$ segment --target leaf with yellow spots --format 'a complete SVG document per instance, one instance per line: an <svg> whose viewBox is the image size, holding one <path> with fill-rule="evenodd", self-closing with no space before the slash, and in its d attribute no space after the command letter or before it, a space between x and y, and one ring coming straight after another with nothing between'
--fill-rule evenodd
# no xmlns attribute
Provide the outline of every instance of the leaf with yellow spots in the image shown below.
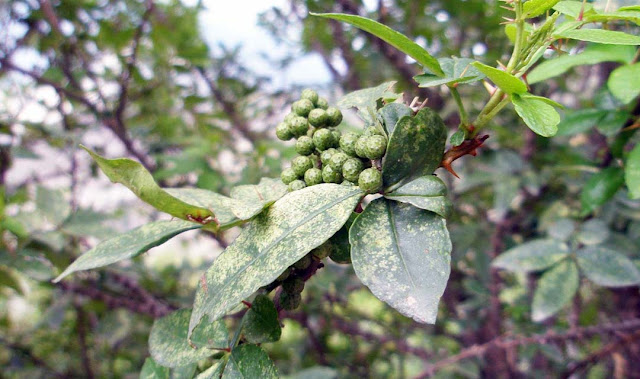
<svg viewBox="0 0 640 379"><path fill-rule="evenodd" d="M452 247L445 220L436 214L402 203L381 198L372 201L356 220L350 230L351 254L354 270L362 282L371 290L374 295L394 308L404 315L422 323L435 323L439 300L444 291L450 272L450 255Z"/></svg>
<svg viewBox="0 0 640 379"><path fill-rule="evenodd" d="M232 309L241 301L263 286L272 282L286 269L310 251L325 242L343 226L364 194L359 188L342 186L335 184L320 184L287 194L254 219L235 241L215 260L200 282L196 295L190 326L191 332L205 315L215 321Z"/></svg>

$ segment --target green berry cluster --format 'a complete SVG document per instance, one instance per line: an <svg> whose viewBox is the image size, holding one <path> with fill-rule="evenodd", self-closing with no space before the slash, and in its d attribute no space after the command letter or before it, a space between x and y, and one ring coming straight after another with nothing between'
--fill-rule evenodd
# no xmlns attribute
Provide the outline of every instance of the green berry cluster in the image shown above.
<svg viewBox="0 0 640 379"><path fill-rule="evenodd" d="M277 280L281 284L282 290L279 298L280 306L286 310L291 310L295 309L300 305L301 299L301 294L304 288L305 284L304 276L307 274L306 270L311 266L314 261L320 261L332 255L337 249L331 241L327 241L322 245L316 248L302 258L291 266L280 275Z"/></svg>
<svg viewBox="0 0 640 379"><path fill-rule="evenodd" d="M306 89L301 93L301 98L293 103L291 108L292 112L286 116L283 122L277 125L276 134L279 139L286 141L295 138L297 156L292 160L291 167L284 170L281 175L282 181L293 191L323 183L340 183L344 185L358 185L363 190L369 193L377 192L382 185L382 177L380 171L373 166L371 162L382 158L386 151L387 139L383 132L374 127L369 127L362 134L351 132L343 134L336 128L342 121L342 113L337 108L328 106L328 102L311 89Z"/></svg>

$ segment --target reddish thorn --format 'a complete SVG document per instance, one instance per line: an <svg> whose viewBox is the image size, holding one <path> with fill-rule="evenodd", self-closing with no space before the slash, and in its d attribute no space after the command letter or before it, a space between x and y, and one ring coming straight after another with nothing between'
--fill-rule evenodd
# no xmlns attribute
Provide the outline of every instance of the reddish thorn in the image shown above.
<svg viewBox="0 0 640 379"><path fill-rule="evenodd" d="M243 300L242 302L247 308L251 308L252 306L252 304L248 302Z"/></svg>

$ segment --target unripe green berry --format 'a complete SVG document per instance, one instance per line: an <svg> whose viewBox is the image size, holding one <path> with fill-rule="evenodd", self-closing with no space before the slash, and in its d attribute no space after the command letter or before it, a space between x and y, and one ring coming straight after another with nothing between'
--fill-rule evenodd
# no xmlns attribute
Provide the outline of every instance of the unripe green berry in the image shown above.
<svg viewBox="0 0 640 379"><path fill-rule="evenodd" d="M378 191L382 185L382 176L380 172L375 168L369 168L362 171L359 176L358 183L359 187L364 191L368 193L373 193Z"/></svg>
<svg viewBox="0 0 640 379"><path fill-rule="evenodd" d="M334 144L334 137L331 131L327 129L318 129L313 136L313 142L315 146L319 151L323 151L333 146Z"/></svg>
<svg viewBox="0 0 640 379"><path fill-rule="evenodd" d="M317 92L311 89L304 89L301 94L300 98L302 99L306 99L310 101L315 105L317 102L319 98L319 96Z"/></svg>
<svg viewBox="0 0 640 379"><path fill-rule="evenodd" d="M380 135L384 136L384 133L378 128L374 126L370 126L366 128L363 134L363 135L367 136Z"/></svg>
<svg viewBox="0 0 640 379"><path fill-rule="evenodd" d="M304 181L300 180L295 180L290 183L289 182L288 188L289 192L300 190L306 187L306 185Z"/></svg>
<svg viewBox="0 0 640 379"><path fill-rule="evenodd" d="M365 169L364 164L360 159L356 158L350 158L344 162L342 169L343 178L354 183L358 181L360 173Z"/></svg>
<svg viewBox="0 0 640 379"><path fill-rule="evenodd" d="M326 183L338 183L342 182L342 175L341 171L334 170L331 166L327 165L325 166L324 166L322 171L323 181Z"/></svg>
<svg viewBox="0 0 640 379"><path fill-rule="evenodd" d="M283 183L288 185L289 184L295 180L299 178L299 177L296 173L292 168L288 168L284 170L283 170L281 174L281 179Z"/></svg>
<svg viewBox="0 0 640 379"><path fill-rule="evenodd" d="M276 127L276 135L279 140L287 141L294 137L292 130L292 129L289 124L285 122L280 122Z"/></svg>
<svg viewBox="0 0 640 379"><path fill-rule="evenodd" d="M361 158L366 158L367 149L367 137L365 136L360 136L357 140L354 146L354 150L357 156Z"/></svg>
<svg viewBox="0 0 640 379"><path fill-rule="evenodd" d="M319 260L325 259L327 257L331 254L334 248L333 242L332 244L331 241L327 241L321 245L313 250L312 249L311 253L314 259Z"/></svg>
<svg viewBox="0 0 640 379"><path fill-rule="evenodd" d="M327 119L328 121L327 115L325 110L316 108L316 109L311 110L308 116L308 120L310 125L317 127L323 127L327 125Z"/></svg>
<svg viewBox="0 0 640 379"><path fill-rule="evenodd" d="M334 171L338 172L342 172L342 169L344 164L349 158L349 156L343 152L342 151L338 151L331 157L328 164Z"/></svg>
<svg viewBox="0 0 640 379"><path fill-rule="evenodd" d="M280 293L279 302L281 308L285 310L294 310L300 306L301 300L301 293L294 293L292 294L284 291Z"/></svg>
<svg viewBox="0 0 640 379"><path fill-rule="evenodd" d="M307 133L308 129L308 124L307 119L303 118L305 117L296 116L289 122L293 135L297 137L302 136L303 136Z"/></svg>
<svg viewBox="0 0 640 379"><path fill-rule="evenodd" d="M336 245L329 257L333 261L340 264L347 264L351 263L350 248L339 245Z"/></svg>
<svg viewBox="0 0 640 379"><path fill-rule="evenodd" d="M282 282L288 278L290 276L291 270L292 269L288 268L275 280L281 282Z"/></svg>
<svg viewBox="0 0 640 379"><path fill-rule="evenodd" d="M343 180L341 184L341 185L349 187L352 187L357 185L357 183L349 181L350 180Z"/></svg>
<svg viewBox="0 0 640 379"><path fill-rule="evenodd" d="M307 268L311 265L312 261L311 256L307 254L295 263L293 265L294 268L298 270L303 270Z"/></svg>
<svg viewBox="0 0 640 379"><path fill-rule="evenodd" d="M328 165L329 163L330 158L338 151L334 148L330 148L328 149L323 151L320 156L322 164L324 165Z"/></svg>
<svg viewBox="0 0 640 379"><path fill-rule="evenodd" d="M323 183L322 172L320 169L316 168L312 168L308 170L307 170L304 175L304 180L307 186L311 186Z"/></svg>
<svg viewBox="0 0 640 379"><path fill-rule="evenodd" d="M327 99L319 97L315 104L316 106L316 108L324 109L324 110L328 109L329 105Z"/></svg>
<svg viewBox="0 0 640 379"><path fill-rule="evenodd" d="M315 150L315 146L314 145L311 137L305 136L300 136L297 141L296 144L295 148L297 153L301 155L310 155Z"/></svg>
<svg viewBox="0 0 640 379"><path fill-rule="evenodd" d="M292 120L296 117L300 117L298 115L293 112L289 112L284 118L283 122L290 124Z"/></svg>
<svg viewBox="0 0 640 379"><path fill-rule="evenodd" d="M334 107L329 107L326 109L326 113L328 118L328 122L327 122L329 126L337 126L342 122L343 116L341 112L338 108Z"/></svg>
<svg viewBox="0 0 640 379"><path fill-rule="evenodd" d="M339 143L340 148L347 154L352 156L356 156L355 145L357 141L360 136L356 133L352 132L347 132L341 136Z"/></svg>
<svg viewBox="0 0 640 379"><path fill-rule="evenodd" d="M334 147L339 147L339 143L341 136L341 132L335 128L328 128L330 129L334 138Z"/></svg>
<svg viewBox="0 0 640 379"><path fill-rule="evenodd" d="M301 99L293 103L291 107L292 111L298 115L299 116L303 117L307 117L311 111L313 108L314 110L314 104L309 100L305 99Z"/></svg>
<svg viewBox="0 0 640 379"><path fill-rule="evenodd" d="M313 168L313 163L310 157L306 156L298 156L292 160L292 164L291 167L295 173L298 177L302 177L308 169Z"/></svg>
<svg viewBox="0 0 640 379"><path fill-rule="evenodd" d="M386 152L387 140L384 136L378 135L374 135L366 137L366 147L365 151L366 153L366 157L373 160L382 158Z"/></svg>
<svg viewBox="0 0 640 379"><path fill-rule="evenodd" d="M301 278L295 277L291 277L283 282L282 284L282 288L284 292L287 292L292 294L295 293L300 293L304 290L305 282Z"/></svg>

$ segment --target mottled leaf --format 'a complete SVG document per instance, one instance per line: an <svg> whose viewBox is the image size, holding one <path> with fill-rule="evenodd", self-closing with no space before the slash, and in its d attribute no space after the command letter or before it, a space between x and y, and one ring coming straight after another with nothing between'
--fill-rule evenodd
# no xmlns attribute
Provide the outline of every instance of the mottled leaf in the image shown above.
<svg viewBox="0 0 640 379"><path fill-rule="evenodd" d="M392 103L384 106L378 112L381 117L383 121L384 126L388 135L392 133L398 121L403 117L412 115L413 111L407 105L400 103Z"/></svg>
<svg viewBox="0 0 640 379"><path fill-rule="evenodd" d="M176 235L189 230L201 228L202 225L190 222L179 220L171 220L169 221L158 221L147 224L130 231L107 240L99 244L79 257L56 278L53 282L57 282L66 276L74 272L91 269L108 265L125 259L129 259L137 256L156 246L160 245Z"/></svg>
<svg viewBox="0 0 640 379"><path fill-rule="evenodd" d="M79 237L93 236L102 239L108 238L116 234L116 231L109 227L104 225L105 221L112 217L111 215L87 209L79 209L69 216L61 226L60 230L66 234Z"/></svg>
<svg viewBox="0 0 640 379"><path fill-rule="evenodd" d="M631 286L640 284L640 272L630 259L621 253L603 247L595 246L587 246L578 250L576 254L579 267L588 279L599 285L609 287L620 287Z"/></svg>
<svg viewBox="0 0 640 379"><path fill-rule="evenodd" d="M221 376L225 366L223 361L218 361L204 371L197 375L195 379L220 379Z"/></svg>
<svg viewBox="0 0 640 379"><path fill-rule="evenodd" d="M349 187L333 184L320 184L287 194L253 220L234 242L213 263L201 281L196 295L194 309L190 325L190 331L194 328L203 316L207 315L213 320L217 320L260 287L272 282L288 267L297 261L314 248L322 244L344 225L363 194L358 188Z"/></svg>
<svg viewBox="0 0 640 379"><path fill-rule="evenodd" d="M152 175L139 163L128 158L110 159L104 158L83 146L83 147L92 157L108 178L113 182L123 184L142 200L159 210L181 219L188 220L198 220L198 222L206 223L212 221L215 216L211 210L189 204L176 198L160 188L154 180Z"/></svg>
<svg viewBox="0 0 640 379"><path fill-rule="evenodd" d="M566 244L556 240L550 239L537 239L519 245L506 251L492 261L492 266L515 272L527 272L543 270L553 265L567 256L570 252Z"/></svg>
<svg viewBox="0 0 640 379"><path fill-rule="evenodd" d="M410 204L419 208L433 212L445 218L450 214L452 207L451 201L446 196L447 192L446 185L438 177L431 175L420 177L408 183L385 195L385 198Z"/></svg>
<svg viewBox="0 0 640 379"><path fill-rule="evenodd" d="M371 202L355 221L350 230L351 253L354 269L359 279L371 290L374 295L403 314L421 323L435 323L439 300L444 291L450 272L450 255L452 247L444 219L433 213L405 204L380 198Z"/></svg>
<svg viewBox="0 0 640 379"><path fill-rule="evenodd" d="M476 61L468 58L460 58L455 57L451 58L442 58L438 60L445 75L444 77L428 72L414 77L414 79L419 85L419 87L432 87L446 84L447 85L475 82L483 79L486 75L470 64Z"/></svg>
<svg viewBox="0 0 640 379"><path fill-rule="evenodd" d="M232 188L230 196L237 201L231 203L231 210L240 220L248 220L255 216L279 199L287 193L287 187L280 179L262 178L258 185L243 185Z"/></svg>
<svg viewBox="0 0 640 379"><path fill-rule="evenodd" d="M385 98L389 95L398 96L390 92L396 81L382 83L375 87L361 89L356 91L351 92L345 95L338 101L337 105L342 108L350 108L354 107L361 111L366 112L369 110L375 111L377 108L378 100Z"/></svg>
<svg viewBox="0 0 640 379"><path fill-rule="evenodd" d="M536 133L544 137L549 137L555 135L558 129L557 126L560 121L560 116L554 107L538 99L524 97L514 94L511 97L515 110L529 128Z"/></svg>
<svg viewBox="0 0 640 379"><path fill-rule="evenodd" d="M197 348L190 346L188 338L189 323L191 316L191 309L181 309L154 321L149 338L149 350L153 360L164 366L174 368L197 362L218 352L214 349L223 349L228 347L228 332L223 319L210 323L203 322L192 332L191 341Z"/></svg>
<svg viewBox="0 0 640 379"><path fill-rule="evenodd" d="M146 358L144 364L140 373L140 379L169 379L170 369L159 365L151 358Z"/></svg>
<svg viewBox="0 0 640 379"><path fill-rule="evenodd" d="M233 204L238 201L226 196L208 190L196 188L167 188L164 190L171 195L187 203L204 208L215 210L215 216L219 224L219 229L224 229L237 224L241 221L234 214L231 209Z"/></svg>
<svg viewBox="0 0 640 379"><path fill-rule="evenodd" d="M311 13L311 15L333 19L340 21L346 22L356 27L374 35L416 60L421 65L437 75L445 76L437 60L433 57L422 47L404 35L388 27L373 20L358 16L346 14L339 14L331 13L321 14Z"/></svg>
<svg viewBox="0 0 640 379"><path fill-rule="evenodd" d="M587 213L592 211L604 204L615 195L618 190L624 183L624 173L622 169L618 167L608 167L597 173L592 175L583 186L580 199L581 201L583 211Z"/></svg>
<svg viewBox="0 0 640 379"><path fill-rule="evenodd" d="M420 176L431 174L440 164L444 151L447 135L447 131L443 121L435 111L429 108L423 108L414 117L404 117L398 121L395 128L390 136L387 151L382 164L382 171L384 186L386 188L402 181L407 181Z"/></svg>
<svg viewBox="0 0 640 379"><path fill-rule="evenodd" d="M527 88L525 83L516 77L506 72L486 65L479 62L473 62L472 65L485 75L498 87L504 92L508 94L521 94L527 92Z"/></svg>
<svg viewBox="0 0 640 379"><path fill-rule="evenodd" d="M629 34L623 32L600 29L578 29L574 30L569 30L553 35L557 38L566 38L589 42L614 45L640 45L640 36Z"/></svg>
<svg viewBox="0 0 640 379"><path fill-rule="evenodd" d="M561 0L530 0L525 2L523 6L523 16L526 18L533 18L541 15L549 10L557 4Z"/></svg>
<svg viewBox="0 0 640 379"><path fill-rule="evenodd" d="M580 243L586 245L595 245L603 243L604 241L608 239L610 235L610 231L606 223L602 220L595 218L587 221L582 224L576 236L576 240Z"/></svg>
<svg viewBox="0 0 640 379"><path fill-rule="evenodd" d="M625 167L625 178L626 184L629 190L630 196L632 199L636 199L640 198L640 142L634 148L628 156L626 160Z"/></svg>
<svg viewBox="0 0 640 379"><path fill-rule="evenodd" d="M193 363L188 365L176 367L171 369L170 374L170 379L193 379L195 372L197 368L197 363Z"/></svg>
<svg viewBox="0 0 640 379"><path fill-rule="evenodd" d="M266 352L256 345L244 344L233 349L223 374L222 379L243 379L256 378L265 379L278 378L277 370L274 364L269 357Z"/></svg>
<svg viewBox="0 0 640 379"><path fill-rule="evenodd" d="M640 93L640 63L634 63L636 64L622 66L615 69L609 76L607 84L610 91L615 97L625 104L632 102Z"/></svg>
<svg viewBox="0 0 640 379"><path fill-rule="evenodd" d="M532 320L535 322L540 322L555 314L568 304L576 294L579 286L579 277L578 270L574 262L570 260L566 260L559 263L544 273L538 281L534 294L532 306Z"/></svg>
<svg viewBox="0 0 640 379"><path fill-rule="evenodd" d="M582 65L590 65L605 62L613 62L628 63L633 59L636 49L632 46L595 44L591 44L578 54L563 54L556 58L543 62L537 66L527 74L527 80L529 84L537 83L562 74L574 67Z"/></svg>
<svg viewBox="0 0 640 379"><path fill-rule="evenodd" d="M277 310L274 304L268 296L264 295L257 295L254 299L251 305L245 316L243 326L243 333L248 342L256 344L267 342L274 342L279 340L281 335L281 328Z"/></svg>

